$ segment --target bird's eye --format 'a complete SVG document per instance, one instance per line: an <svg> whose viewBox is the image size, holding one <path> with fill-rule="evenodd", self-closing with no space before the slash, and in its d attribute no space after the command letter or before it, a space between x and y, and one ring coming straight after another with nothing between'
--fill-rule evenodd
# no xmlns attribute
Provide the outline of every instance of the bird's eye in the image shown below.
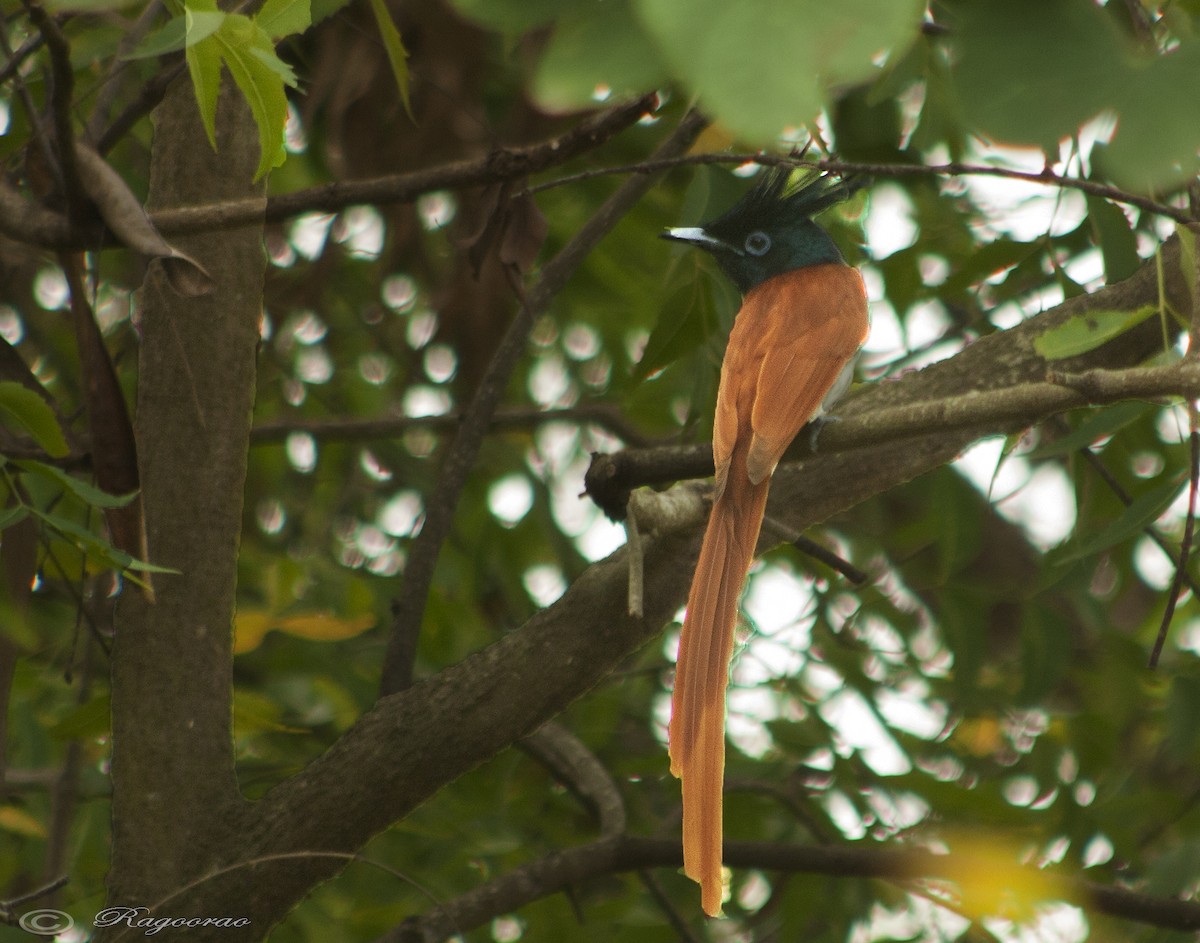
<svg viewBox="0 0 1200 943"><path fill-rule="evenodd" d="M767 253L771 247L771 239L764 231L756 231L749 234L746 238L744 245L746 251L750 254L756 256L761 256Z"/></svg>

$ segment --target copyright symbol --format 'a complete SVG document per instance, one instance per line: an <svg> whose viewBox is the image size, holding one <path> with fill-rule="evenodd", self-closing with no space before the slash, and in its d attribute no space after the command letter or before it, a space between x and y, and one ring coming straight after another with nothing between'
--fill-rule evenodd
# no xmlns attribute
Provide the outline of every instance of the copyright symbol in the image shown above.
<svg viewBox="0 0 1200 943"><path fill-rule="evenodd" d="M21 928L30 933L43 936L53 936L69 930L74 924L73 918L67 913L52 909L41 909L27 912L19 918L18 923Z"/></svg>

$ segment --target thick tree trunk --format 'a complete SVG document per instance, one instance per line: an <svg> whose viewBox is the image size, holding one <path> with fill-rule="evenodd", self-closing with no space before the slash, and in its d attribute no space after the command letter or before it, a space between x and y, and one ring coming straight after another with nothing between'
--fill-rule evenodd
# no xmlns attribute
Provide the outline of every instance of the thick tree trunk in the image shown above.
<svg viewBox="0 0 1200 943"><path fill-rule="evenodd" d="M171 898L222 861L246 811L234 775L231 729L231 649L235 583L265 266L261 225L181 239L180 245L203 264L216 280L213 294L187 299L173 292L155 265L137 299L142 334L136 428L150 560L180 573L155 576L156 603L128 585L119 603L112 666L113 754L113 855L109 883L109 905L154 907L172 914ZM257 132L244 100L227 86L218 106L218 151L206 139L189 79L178 79L156 112L149 201L154 209L263 196L263 185L251 181L258 157Z"/></svg>

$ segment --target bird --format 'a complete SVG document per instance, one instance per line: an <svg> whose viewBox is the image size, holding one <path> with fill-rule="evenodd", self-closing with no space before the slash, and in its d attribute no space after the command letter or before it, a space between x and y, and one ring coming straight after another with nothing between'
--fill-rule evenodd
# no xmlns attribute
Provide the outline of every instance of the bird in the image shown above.
<svg viewBox="0 0 1200 943"><path fill-rule="evenodd" d="M682 781L684 874L700 884L702 909L710 917L721 911L725 703L739 597L753 557L764 514L771 477L789 444L807 423L820 418L850 383L855 359L869 332L869 315L865 286L858 270L847 264L831 236L812 218L865 184L861 177L834 182L824 173L793 184L791 168L778 167L761 172L759 181L724 215L699 227L668 229L662 238L690 244L708 252L743 295L722 362L713 426L714 485L712 506L688 598L677 658L668 735L671 773Z"/></svg>

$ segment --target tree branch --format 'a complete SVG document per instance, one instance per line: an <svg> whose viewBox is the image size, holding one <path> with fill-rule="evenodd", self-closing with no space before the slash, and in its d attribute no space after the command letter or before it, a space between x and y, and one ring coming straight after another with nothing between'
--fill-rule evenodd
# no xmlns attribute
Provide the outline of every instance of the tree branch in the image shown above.
<svg viewBox="0 0 1200 943"><path fill-rule="evenodd" d="M435 943L485 924L488 920L587 881L612 874L646 868L679 868L682 863L681 845L674 839L644 838L619 835L548 855L477 887L428 914L411 919L378 939L375 943ZM981 867L976 858L959 854L937 855L924 850L864 845L815 846L767 842L726 841L722 860L731 867L770 870L779 872L823 874L843 878L871 878L902 882L931 879L952 881ZM1068 900L1091 912L1163 928L1187 931L1200 929L1200 903L1154 896L1032 868L1025 868L1030 886L1054 891L1046 900Z"/></svg>
<svg viewBox="0 0 1200 943"><path fill-rule="evenodd" d="M756 163L765 166L793 166L848 175L860 175L880 178L990 176L1023 181L1063 189L1071 189L1135 207L1183 223L1196 221L1190 212L1117 187L1085 178L1056 174L1049 170L1031 172L998 166L957 162L930 164L869 163L834 159L808 160L795 156L757 152L691 154L668 160L655 160L591 169L529 187L534 193L603 176L656 172L686 165L741 164Z"/></svg>
<svg viewBox="0 0 1200 943"><path fill-rule="evenodd" d="M74 69L72 65L70 45L55 19L35 0L26 0L25 5L30 18L44 38L50 55L53 80L52 98L50 104L53 119L55 143L54 153L61 176L61 184L69 222L75 227L86 217L85 208L91 204L86 198L76 162L75 135L72 120L74 81Z"/></svg>
<svg viewBox="0 0 1200 943"><path fill-rule="evenodd" d="M835 454L926 435L988 427L999 428L1031 426L1063 411L1090 405L1103 405L1131 399L1154 399L1166 397L1200 398L1200 362L1188 358L1173 365L1112 370L1097 369L1081 373L1049 373L1047 381L1020 383L1009 387L950 392L938 398L875 408L867 412L857 408L858 398L847 397L839 406L839 420L822 427L819 454ZM707 445L636 448L594 457L585 480L587 493L611 516L623 517L625 503L632 488L712 475L711 449ZM784 462L795 462L814 454L807 436L800 435L785 455ZM894 381L873 385L872 390L887 390Z"/></svg>
<svg viewBox="0 0 1200 943"><path fill-rule="evenodd" d="M306 433L321 441L355 442L394 438L414 429L450 433L461 426L465 414L457 412L443 415L418 417L394 416L369 419L342 417L318 419L275 420L256 425L251 433L251 445L261 445L281 442L294 433ZM616 408L606 403L587 403L560 409L498 409L491 419L490 430L495 431L532 428L549 422L566 422L599 426L626 442L636 445L646 444L649 440Z"/></svg>
<svg viewBox="0 0 1200 943"><path fill-rule="evenodd" d="M655 107L658 98L651 94L591 115L560 136L534 145L497 150L481 158L445 164L424 170L361 181L331 183L281 196L198 201L194 205L163 208L150 214L156 229L165 235L205 233L256 223L280 221L310 211L336 212L354 204L383 204L411 202L422 194L441 189L455 189L519 179L559 165L601 145ZM98 229L72 227L65 217L26 201L8 182L0 179L0 232L24 244L63 249L98 249L112 246Z"/></svg>

